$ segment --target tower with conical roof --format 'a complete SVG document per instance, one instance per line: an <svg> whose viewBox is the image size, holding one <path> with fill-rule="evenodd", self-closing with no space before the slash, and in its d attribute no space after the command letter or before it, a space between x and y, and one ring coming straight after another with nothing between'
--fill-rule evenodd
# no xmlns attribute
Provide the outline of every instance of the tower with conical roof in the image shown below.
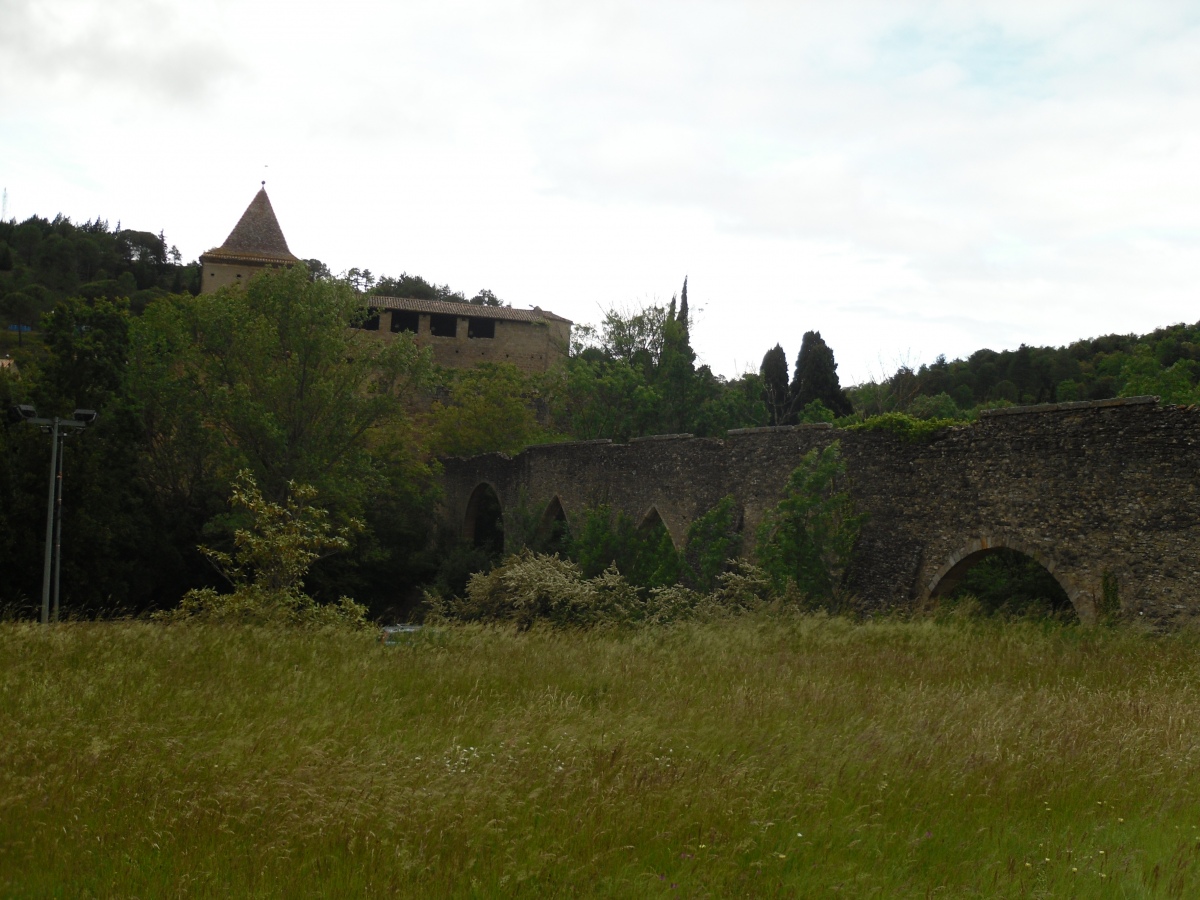
<svg viewBox="0 0 1200 900"><path fill-rule="evenodd" d="M253 199L232 231L221 246L210 250L200 256L202 267L202 292L210 292L227 285L244 283L263 269L269 267L290 266L300 261L290 251L267 194L264 185Z"/></svg>

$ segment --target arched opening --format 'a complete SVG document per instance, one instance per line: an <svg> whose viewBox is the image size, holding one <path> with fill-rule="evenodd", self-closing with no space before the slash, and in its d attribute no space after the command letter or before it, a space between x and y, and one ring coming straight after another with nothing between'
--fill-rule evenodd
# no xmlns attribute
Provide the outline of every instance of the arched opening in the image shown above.
<svg viewBox="0 0 1200 900"><path fill-rule="evenodd" d="M934 580L929 596L951 603L970 597L977 601L982 611L991 614L1068 619L1077 619L1078 615L1068 585L1064 585L1049 568L1032 555L1010 546L992 544L981 540L976 548L970 548L945 567Z"/></svg>
<svg viewBox="0 0 1200 900"><path fill-rule="evenodd" d="M536 529L531 547L535 552L558 555L564 558L568 556L572 537L568 521L560 499L557 494L547 506Z"/></svg>
<svg viewBox="0 0 1200 900"><path fill-rule="evenodd" d="M652 538L656 541L664 535L674 549L674 542L665 523L656 507L652 506L644 515L638 526L638 534L644 538Z"/></svg>
<svg viewBox="0 0 1200 900"><path fill-rule="evenodd" d="M463 538L470 545L478 549L485 550L494 555L500 555L504 549L504 534L503 511L497 493L491 485L483 483L476 487L468 501L463 529Z"/></svg>
<svg viewBox="0 0 1200 900"><path fill-rule="evenodd" d="M680 569L680 559L670 532L656 507L651 506L630 538L629 560L622 572L632 584L648 588L670 585L678 580Z"/></svg>

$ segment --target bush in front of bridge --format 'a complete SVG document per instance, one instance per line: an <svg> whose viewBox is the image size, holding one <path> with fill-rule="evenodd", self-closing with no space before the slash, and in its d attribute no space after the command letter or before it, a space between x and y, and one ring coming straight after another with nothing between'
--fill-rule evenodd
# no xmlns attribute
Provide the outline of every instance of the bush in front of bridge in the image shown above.
<svg viewBox="0 0 1200 900"><path fill-rule="evenodd" d="M686 620L716 618L760 607L773 600L769 578L759 569L738 559L724 572L716 576L713 591L700 592L679 584L661 585L644 592L629 582L613 565L589 579L578 564L555 555L540 554L525 550L504 559L495 569L472 576L462 597L427 595L429 622L473 622L514 625L524 630L541 623L557 627L589 628L607 626L663 625Z"/></svg>
<svg viewBox="0 0 1200 900"><path fill-rule="evenodd" d="M849 493L845 488L846 468L840 452L840 442L836 441L826 447L809 451L790 475L784 499L766 514L757 534L757 556L775 591L783 597L798 595L812 606L825 605L835 609L842 598L844 577L864 517L856 513Z"/></svg>
<svg viewBox="0 0 1200 900"><path fill-rule="evenodd" d="M157 613L155 619L170 622L196 620L224 624L289 625L361 628L365 626L367 609L345 595L334 604L321 604L304 591L304 580L312 564L325 555L348 550L350 536L363 526L355 519L338 528L329 521L328 511L316 503L317 490L310 485L288 482L289 495L282 504L266 498L249 470L241 470L235 479L230 505L245 518L233 534L234 554L207 547L199 548L234 588L229 594L206 588L189 591L175 610Z"/></svg>

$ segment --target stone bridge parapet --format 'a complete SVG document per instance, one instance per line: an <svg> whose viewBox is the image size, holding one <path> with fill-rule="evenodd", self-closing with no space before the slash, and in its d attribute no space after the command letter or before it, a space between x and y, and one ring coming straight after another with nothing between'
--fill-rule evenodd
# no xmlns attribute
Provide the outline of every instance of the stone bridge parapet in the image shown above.
<svg viewBox="0 0 1200 900"><path fill-rule="evenodd" d="M571 527L588 508L603 502L641 522L657 513L680 549L691 523L728 494L740 505L747 551L763 515L781 499L789 474L806 451L840 441L851 493L859 510L867 515L848 577L851 589L870 607L884 608L917 604L951 587L972 562L1002 546L1033 556L1060 581L1083 621L1093 620L1102 597L1116 598L1125 612L1161 622L1182 622L1200 613L1200 499L1197 495L1200 408L1160 406L1152 396L985 411L976 423L947 428L928 441L914 442L890 432L851 431L824 426L741 429L721 439L669 435L622 444L594 441L533 446L512 458L499 454L444 460L444 517L460 535L474 530L468 516L481 485L490 486L499 500L507 527L517 510L536 515L560 507Z"/></svg>

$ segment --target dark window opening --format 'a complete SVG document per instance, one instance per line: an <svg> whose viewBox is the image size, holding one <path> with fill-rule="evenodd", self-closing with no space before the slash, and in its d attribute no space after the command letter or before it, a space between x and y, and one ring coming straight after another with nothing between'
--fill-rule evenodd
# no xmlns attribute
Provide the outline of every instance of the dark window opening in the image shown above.
<svg viewBox="0 0 1200 900"><path fill-rule="evenodd" d="M378 331L380 326L380 316L378 312L360 321L357 327L364 330Z"/></svg>
<svg viewBox="0 0 1200 900"><path fill-rule="evenodd" d="M468 338L484 338L491 339L495 337L495 320L490 318L472 317L468 319Z"/></svg>
<svg viewBox="0 0 1200 900"><path fill-rule="evenodd" d="M458 317L454 315L440 314L430 314L430 332L433 336L444 337L456 337L457 333L457 329Z"/></svg>
<svg viewBox="0 0 1200 900"><path fill-rule="evenodd" d="M390 330L394 333L407 332L418 333L419 327L419 313L407 311L402 311L396 310L392 312Z"/></svg>

